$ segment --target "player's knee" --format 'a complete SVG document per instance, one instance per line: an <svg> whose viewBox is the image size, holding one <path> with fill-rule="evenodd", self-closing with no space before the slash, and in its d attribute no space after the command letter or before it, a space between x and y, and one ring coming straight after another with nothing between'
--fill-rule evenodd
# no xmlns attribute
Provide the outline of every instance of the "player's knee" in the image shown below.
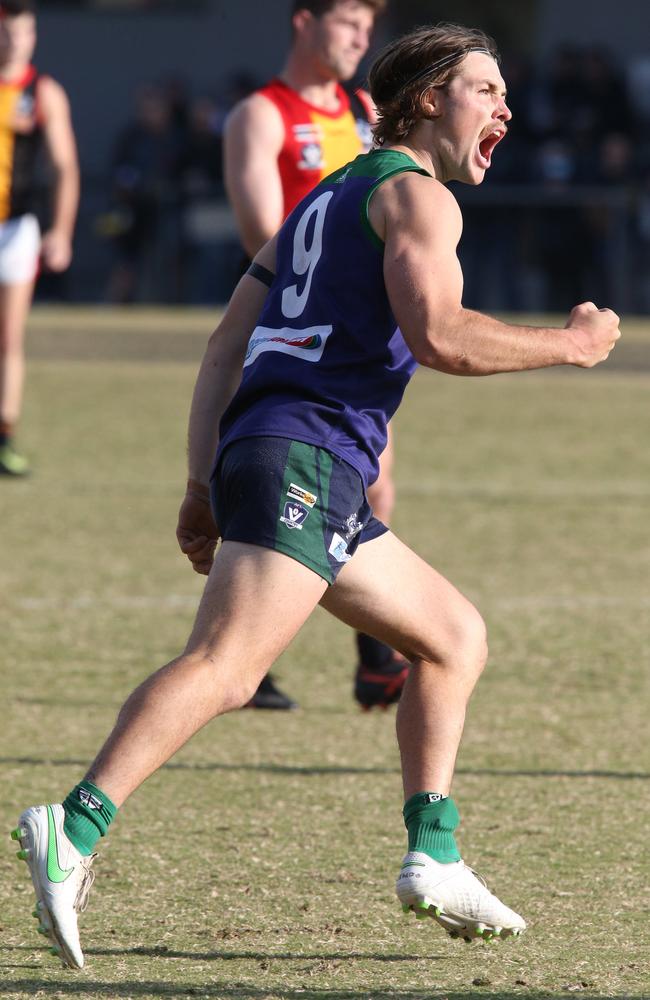
<svg viewBox="0 0 650 1000"><path fill-rule="evenodd" d="M483 618L476 609L472 608L464 624L464 640L463 647L468 664L472 666L476 673L480 674L486 665L488 654L487 629Z"/></svg>
<svg viewBox="0 0 650 1000"><path fill-rule="evenodd" d="M218 707L218 714L240 709L248 704L254 695L263 676L251 670L246 670L240 665L229 667L224 664L211 663L213 668L210 672L215 703Z"/></svg>
<svg viewBox="0 0 650 1000"><path fill-rule="evenodd" d="M446 665L478 677L484 668L488 654L486 625L481 615L472 605L464 607L462 614L457 617L455 621L449 623L446 646Z"/></svg>
<svg viewBox="0 0 650 1000"><path fill-rule="evenodd" d="M196 648L186 649L177 662L180 669L188 676L200 680L203 697L208 705L212 705L214 716L219 715L246 706L255 693L265 670L252 665L248 668L241 664L238 658L200 646Z"/></svg>

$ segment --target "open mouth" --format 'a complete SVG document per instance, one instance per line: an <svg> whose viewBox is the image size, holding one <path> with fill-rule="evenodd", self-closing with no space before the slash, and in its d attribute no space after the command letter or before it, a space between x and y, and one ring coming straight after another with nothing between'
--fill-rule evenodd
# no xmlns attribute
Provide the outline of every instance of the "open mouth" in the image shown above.
<svg viewBox="0 0 650 1000"><path fill-rule="evenodd" d="M483 169L488 169L491 164L492 153L497 144L504 138L507 130L505 126L501 124L499 126L491 127L480 139L478 145L477 157L480 164Z"/></svg>

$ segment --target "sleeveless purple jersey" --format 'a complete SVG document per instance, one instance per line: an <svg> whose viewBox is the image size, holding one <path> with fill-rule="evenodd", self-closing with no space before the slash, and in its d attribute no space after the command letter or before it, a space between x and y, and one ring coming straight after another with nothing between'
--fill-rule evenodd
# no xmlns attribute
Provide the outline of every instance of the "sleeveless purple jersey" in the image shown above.
<svg viewBox="0 0 650 1000"><path fill-rule="evenodd" d="M371 228L367 211L371 194L387 178L406 171L424 172L407 155L389 150L373 150L330 175L296 206L281 228L278 239L276 275L247 348L242 383L221 420L219 453L233 440L254 436L281 436L325 448L354 467L367 485L377 478L379 457L386 444L386 425L398 407L416 363L395 323L383 281L383 244Z"/></svg>

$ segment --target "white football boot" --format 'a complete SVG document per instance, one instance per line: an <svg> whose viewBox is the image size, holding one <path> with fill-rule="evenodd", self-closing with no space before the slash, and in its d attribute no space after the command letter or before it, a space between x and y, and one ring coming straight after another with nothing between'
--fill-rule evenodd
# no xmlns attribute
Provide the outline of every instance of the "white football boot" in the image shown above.
<svg viewBox="0 0 650 1000"><path fill-rule="evenodd" d="M422 852L408 852L404 858L395 890L405 912L413 911L418 919L432 917L454 938L462 937L467 943L476 938L485 940L518 936L527 928L523 918L506 906L488 890L485 884L463 861L447 864L437 862Z"/></svg>
<svg viewBox="0 0 650 1000"><path fill-rule="evenodd" d="M12 831L11 838L20 842L21 848L17 853L18 858L27 862L36 894L36 906L32 916L39 918L39 932L52 941L51 953L59 956L66 965L75 968L83 968L84 958L80 945L76 915L86 909L89 892L96 876L90 867L96 855L84 856L73 846L63 830L65 814L61 804L27 808L21 815L17 828Z"/></svg>

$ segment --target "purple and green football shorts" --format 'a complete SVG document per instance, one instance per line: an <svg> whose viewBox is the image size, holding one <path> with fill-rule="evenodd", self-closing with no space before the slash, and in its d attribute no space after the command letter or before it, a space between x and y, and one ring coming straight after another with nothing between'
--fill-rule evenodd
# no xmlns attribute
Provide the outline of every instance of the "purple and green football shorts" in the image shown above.
<svg viewBox="0 0 650 1000"><path fill-rule="evenodd" d="M352 466L325 449L308 444L280 437L250 437L236 440L227 446L220 457L211 482L211 505L223 540L254 544L279 551L305 565L332 585L341 569L352 557L358 545L377 537L389 529L374 516L366 498L361 476Z"/></svg>

